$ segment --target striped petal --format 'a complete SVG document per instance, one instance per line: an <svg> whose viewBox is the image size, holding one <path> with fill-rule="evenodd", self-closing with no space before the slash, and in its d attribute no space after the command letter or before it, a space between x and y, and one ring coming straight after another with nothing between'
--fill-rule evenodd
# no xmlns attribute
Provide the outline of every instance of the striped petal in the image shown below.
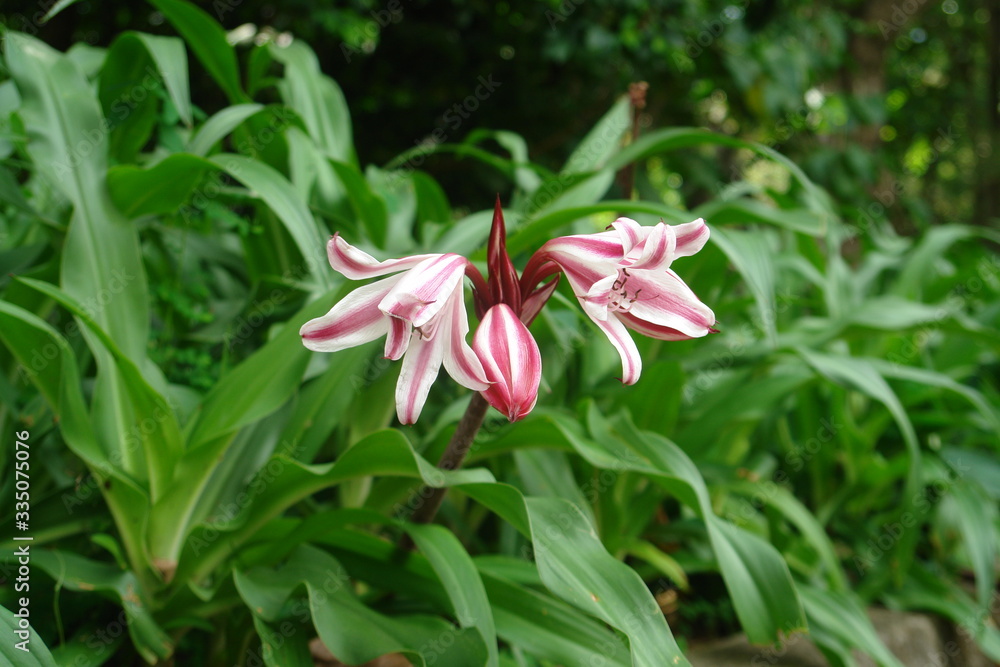
<svg viewBox="0 0 1000 667"><path fill-rule="evenodd" d="M415 327L421 327L432 319L445 307L448 297L461 286L468 260L457 254L435 255L424 260L406 272L395 286L393 290L383 298L379 304L379 309L388 315L407 320Z"/></svg>
<svg viewBox="0 0 1000 667"><path fill-rule="evenodd" d="M598 233L600 234L567 236L551 240L544 244L539 251L561 265L565 262L575 262L596 265L604 264L615 266L624 256L622 244L617 233Z"/></svg>
<svg viewBox="0 0 1000 667"><path fill-rule="evenodd" d="M403 424L413 424L417 419L425 403L431 386L438 375L444 354L445 340L439 337L428 339L415 339L411 341L403 360L395 392L398 419Z"/></svg>
<svg viewBox="0 0 1000 667"><path fill-rule="evenodd" d="M594 320L596 324L607 336L619 353L622 360L623 368L622 383L628 385L634 384L639 378L642 366L642 361L635 343L622 322L618 317L612 316L603 321Z"/></svg>
<svg viewBox="0 0 1000 667"><path fill-rule="evenodd" d="M630 274L624 288L628 298L627 311L636 318L652 324L671 328L691 337L700 337L706 335L715 321L715 315L709 307L702 303L678 275L671 270L662 271L634 270Z"/></svg>
<svg viewBox="0 0 1000 667"><path fill-rule="evenodd" d="M674 341L689 340L693 336L686 335L675 329L649 323L636 317L630 313L620 313L615 315L629 328L647 337L660 340L669 341Z"/></svg>
<svg viewBox="0 0 1000 667"><path fill-rule="evenodd" d="M557 277L531 292L523 301L520 319L527 327L531 324L542 308L555 291L559 281L559 277Z"/></svg>
<svg viewBox="0 0 1000 667"><path fill-rule="evenodd" d="M308 349L324 352L334 352L366 343L376 339L386 334L389 326L387 319L377 306L379 302L393 287L400 277L394 276L359 288L351 292L339 302L325 315L309 321L300 328L303 343Z"/></svg>
<svg viewBox="0 0 1000 667"><path fill-rule="evenodd" d="M334 269L349 279L356 280L371 278L409 269L428 259L438 256L426 254L398 259L391 259L380 262L373 257L348 243L339 234L335 234L327 244L327 250L329 262Z"/></svg>
<svg viewBox="0 0 1000 667"><path fill-rule="evenodd" d="M634 247L643 242L648 232L637 221L622 216L610 225L618 234L622 249L621 255L628 256Z"/></svg>
<svg viewBox="0 0 1000 667"><path fill-rule="evenodd" d="M637 255L630 267L636 269L667 269L675 256L676 237L674 228L661 222L655 226L640 246L633 250L632 255Z"/></svg>
<svg viewBox="0 0 1000 667"><path fill-rule="evenodd" d="M412 327L407 321L394 317L387 317L388 327L387 335L384 353L384 358L392 360L399 360L407 350L412 332Z"/></svg>
<svg viewBox="0 0 1000 667"><path fill-rule="evenodd" d="M447 346L444 357L444 366L449 375L461 385L475 391L482 391L488 388L490 384L480 360L465 339L469 331L468 319L462 290L456 290L449 299L438 330L445 329L438 335L447 336Z"/></svg>
<svg viewBox="0 0 1000 667"><path fill-rule="evenodd" d="M673 254L675 258L693 255L702 249L710 237L710 231L708 226L703 219L699 218L693 222L672 226L676 239L676 248Z"/></svg>
<svg viewBox="0 0 1000 667"><path fill-rule="evenodd" d="M483 366L487 377L493 384L481 393L488 402L512 421L518 421L527 415L535 405L541 377L541 357L536 343L530 333L510 307L505 304L500 304L488 309L474 337L473 347Z"/></svg>

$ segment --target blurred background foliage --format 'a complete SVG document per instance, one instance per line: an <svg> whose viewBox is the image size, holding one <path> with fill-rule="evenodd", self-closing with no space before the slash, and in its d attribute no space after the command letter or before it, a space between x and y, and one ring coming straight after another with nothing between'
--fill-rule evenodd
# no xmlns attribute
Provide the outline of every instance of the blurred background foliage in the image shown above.
<svg viewBox="0 0 1000 667"><path fill-rule="evenodd" d="M382 164L440 130L453 142L476 127L511 130L525 137L534 160L550 168L556 166L631 81L650 83L644 122L660 126L702 126L779 148L833 194L849 222L888 218L901 230L909 232L954 219L983 225L1000 215L1000 160L995 153L1000 124L996 103L1000 85L997 7L987 0L900 0L801 2L795 0L618 2L613 0L518 2L400 0L396 3L214 0L201 5L237 38L251 42L259 30L285 31L315 46L322 69L343 87L353 117L357 149L363 163ZM162 14L142 2L79 2L44 26L27 26L61 50L78 41L105 47L122 30L169 33ZM688 155L663 162L652 174L643 195L699 204L745 169L757 180L767 179L767 170L730 151L696 162ZM504 184L485 167L473 171L444 155L424 165L459 205L477 205L484 191L504 190ZM457 114L452 107L472 93L480 76L492 76L501 89L471 114ZM219 92L205 76L192 82L196 99L219 102ZM19 12L15 3L6 3L7 21L13 30L45 4Z"/></svg>
<svg viewBox="0 0 1000 667"><path fill-rule="evenodd" d="M998 18L989 3L939 2L429 2L283 3L231 0L204 2L97 3L83 0L42 21L50 4L3 4L4 58L0 76L0 387L3 433L31 426L38 576L36 627L60 664L255 664L310 664L316 636L347 663L398 649L416 664L664 664L664 654L683 662L662 619L680 642L740 630L764 644L803 627L833 665L853 665L859 649L885 667L899 667L867 622L866 605L935 612L956 624L994 661L1000 660L1000 632L987 620L996 597L1000 486L1000 259L997 254ZM496 192L504 202L516 264L551 235L599 231L622 212L647 224L707 218L713 242L676 268L719 318L722 334L681 343L637 339L645 361L639 385L621 387L617 355L586 321L564 284L532 328L545 358L540 406L521 424L489 420L465 470L442 478L452 485L436 531L396 522L440 453L468 398L453 382L436 382L420 424L395 429L391 397L398 369L371 346L330 355L308 354L295 331L342 296L346 284L324 266L322 243L335 230L379 257L454 250L480 261ZM649 85L636 116L625 94L639 80ZM11 451L1 449L5 499L13 492ZM426 648L444 632L462 636L449 653ZM403 556L391 546L410 530L420 553ZM316 601L330 573L349 584ZM393 642L352 644L352 637L374 638L385 627ZM287 620L293 639L279 644L274 630ZM600 596L579 596L592 583L610 583ZM5 505L0 538L15 533Z"/></svg>

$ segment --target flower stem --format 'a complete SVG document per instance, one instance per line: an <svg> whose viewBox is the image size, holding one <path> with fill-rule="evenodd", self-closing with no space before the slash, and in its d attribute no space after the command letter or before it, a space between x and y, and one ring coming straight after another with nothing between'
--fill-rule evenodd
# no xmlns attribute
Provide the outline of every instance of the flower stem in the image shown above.
<svg viewBox="0 0 1000 667"><path fill-rule="evenodd" d="M473 395L465 412L459 422L438 464L438 468L445 470L456 470L461 466L484 420L489 405L479 392ZM416 523L428 523L432 521L441 505L446 491L446 487L434 488L425 487L419 496L425 500L415 511L411 520Z"/></svg>

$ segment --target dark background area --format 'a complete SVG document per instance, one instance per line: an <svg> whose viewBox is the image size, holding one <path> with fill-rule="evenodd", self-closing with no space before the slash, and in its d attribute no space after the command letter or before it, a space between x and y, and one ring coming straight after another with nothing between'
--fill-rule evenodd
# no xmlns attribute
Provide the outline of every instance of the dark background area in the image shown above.
<svg viewBox="0 0 1000 667"><path fill-rule="evenodd" d="M269 2L257 0L216 0L198 4L231 31L250 22L241 56L248 58L256 31L286 32L309 43L318 53L322 69L342 86L351 109L360 163L383 164L441 130L448 142L460 141L475 128L512 130L526 139L533 162L557 169L580 137L635 80L650 83L643 123L653 127L699 125L770 145L787 154L836 197L849 223L888 218L900 232L913 232L936 222L960 221L988 225L1000 215L1000 161L994 152L1000 128L1000 23L989 0L897 1L811 3L788 0L721 2L612 2L608 0L516 2L393 0L386 2ZM42 25L38 20L49 5L4 3L3 19L9 27L34 33L62 50L79 40L104 48L123 29L169 34L172 29L152 7L140 2L97 2L84 0ZM669 158L652 173L649 191L671 191L672 204L694 205L753 168L738 156L727 152ZM437 155L423 165L462 206L491 189L487 169ZM193 99L208 112L225 105L221 94L192 58ZM481 77L500 85L480 103L473 97ZM455 110L467 98L474 111Z"/></svg>

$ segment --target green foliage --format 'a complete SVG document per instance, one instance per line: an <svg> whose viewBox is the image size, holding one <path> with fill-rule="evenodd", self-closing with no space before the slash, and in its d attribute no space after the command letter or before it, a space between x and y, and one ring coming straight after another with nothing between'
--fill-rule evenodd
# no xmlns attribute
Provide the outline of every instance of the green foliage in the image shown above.
<svg viewBox="0 0 1000 667"><path fill-rule="evenodd" d="M383 169L358 161L345 96L303 41L275 41L237 52L212 17L183 0L153 2L180 37L124 33L91 66L26 34L6 33L0 97L7 150L0 174L0 262L13 276L0 279L1 430L32 432L33 583L52 604L32 606L34 662L5 653L15 664L53 664L42 642L62 661L210 664L310 664L314 637L349 665L397 651L417 665L686 664L679 628L737 625L761 645L804 631L835 664L852 664L852 648L897 667L863 612L871 602L936 612L966 626L987 655L1000 660L1000 632L980 620L996 588L998 535L1000 395L997 384L1000 260L986 245L1000 236L982 228L942 226L914 240L877 225L855 230L804 170L769 146L698 128L655 129L630 142L629 102L616 101L555 172L530 160L527 141L515 133L481 131L400 155ZM565 284L531 327L546 360L539 408L514 426L491 415L473 446L469 468L444 473L433 466L468 399L449 382L436 383L420 424L404 428L392 423L394 367L372 345L321 356L302 347L298 327L329 309L350 288L326 267L325 239L338 231L380 257L435 251L465 252L481 261L492 208L454 212L442 187L412 162L434 151L488 167L512 192L506 213L516 262L554 234L598 232L619 215L681 223L703 215L714 230L711 244L676 267L719 318L722 333L696 342L638 341L646 366L637 386L621 387L617 355L581 314ZM740 176L707 201L617 199L614 175L630 164L645 195L665 161L692 169L724 151L763 165L777 177L763 185ZM209 109L189 93L185 45L231 105ZM407 522L424 486L449 488L440 527ZM771 75L795 77L809 68L799 61L785 72L765 53ZM123 613L129 639L99 640ZM763 91L762 104L773 111L792 103ZM660 601L675 590L682 610L671 613ZM4 480L13 479L14 459L3 449ZM15 594L5 587L0 603L13 608ZM976 581L968 592L957 581L967 573Z"/></svg>

